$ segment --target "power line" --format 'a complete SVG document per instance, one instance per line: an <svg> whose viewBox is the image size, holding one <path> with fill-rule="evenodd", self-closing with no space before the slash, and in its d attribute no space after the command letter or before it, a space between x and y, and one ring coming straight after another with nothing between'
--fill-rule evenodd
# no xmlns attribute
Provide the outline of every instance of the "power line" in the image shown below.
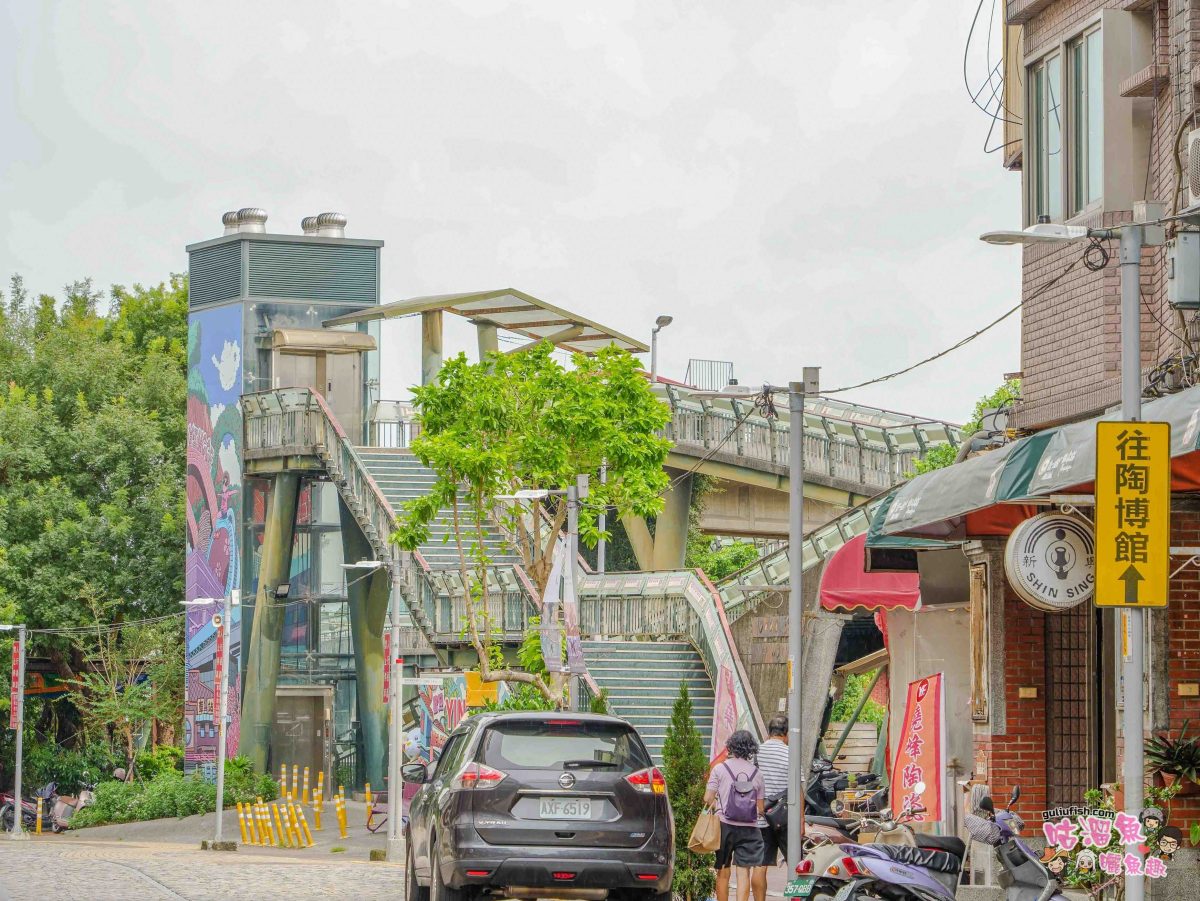
<svg viewBox="0 0 1200 901"><path fill-rule="evenodd" d="M1091 253L1095 252L1093 246L1086 250L1057 275L1042 284L1031 294L988 324L949 347L933 355L895 372L855 384L821 392L826 395L841 393L893 379L939 359L966 345L1005 320L1020 309L1025 303L1033 300L1060 281Z"/></svg>
<svg viewBox="0 0 1200 901"><path fill-rule="evenodd" d="M185 615L184 610L176 613L155 617L108 624L96 624L89 626L37 629L28 629L27 632L31 634L56 635L66 635L78 633L93 633L99 631L112 631L134 626L147 625L168 621Z"/></svg>

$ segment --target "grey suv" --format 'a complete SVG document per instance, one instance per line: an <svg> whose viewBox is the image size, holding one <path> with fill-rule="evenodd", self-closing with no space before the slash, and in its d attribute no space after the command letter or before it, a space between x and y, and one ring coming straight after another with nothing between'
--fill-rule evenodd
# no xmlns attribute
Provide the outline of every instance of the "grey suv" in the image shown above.
<svg viewBox="0 0 1200 901"><path fill-rule="evenodd" d="M407 834L408 901L454 901L473 901L483 893L512 898L561 898L597 901L609 896L627 901L669 901L674 859L674 827L663 776L653 763L639 735L628 723L610 716L545 712L508 712L471 716L452 733L431 773L422 763L403 767L404 781L423 784L410 806Z"/></svg>

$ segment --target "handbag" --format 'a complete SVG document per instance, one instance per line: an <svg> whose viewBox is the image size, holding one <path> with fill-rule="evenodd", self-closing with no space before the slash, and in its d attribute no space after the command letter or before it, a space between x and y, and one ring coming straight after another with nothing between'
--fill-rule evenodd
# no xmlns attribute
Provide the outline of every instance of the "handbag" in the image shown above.
<svg viewBox="0 0 1200 901"><path fill-rule="evenodd" d="M788 818L787 790L771 796L766 799L764 815L769 825L777 831L786 831Z"/></svg>
<svg viewBox="0 0 1200 901"><path fill-rule="evenodd" d="M713 809L705 809L700 814L689 838L688 849L694 853L702 854L715 852L720 848L721 840L721 825L718 817Z"/></svg>

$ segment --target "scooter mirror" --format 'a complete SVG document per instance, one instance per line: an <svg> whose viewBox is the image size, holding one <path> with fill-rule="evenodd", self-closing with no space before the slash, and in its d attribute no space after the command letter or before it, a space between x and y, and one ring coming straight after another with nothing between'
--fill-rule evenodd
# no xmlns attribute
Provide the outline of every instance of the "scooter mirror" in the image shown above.
<svg viewBox="0 0 1200 901"><path fill-rule="evenodd" d="M1014 787L1009 805L1010 807L1016 803L1020 796L1021 792L1020 785Z"/></svg>

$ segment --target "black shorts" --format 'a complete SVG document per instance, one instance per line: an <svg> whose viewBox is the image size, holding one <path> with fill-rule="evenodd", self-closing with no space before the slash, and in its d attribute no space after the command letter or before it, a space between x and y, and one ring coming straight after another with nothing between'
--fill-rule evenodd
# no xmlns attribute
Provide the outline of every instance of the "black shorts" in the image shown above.
<svg viewBox="0 0 1200 901"><path fill-rule="evenodd" d="M762 831L755 825L733 825L721 822L721 844L715 855L715 869L720 870L731 866L750 868L762 865L763 853L763 842Z"/></svg>
<svg viewBox="0 0 1200 901"><path fill-rule="evenodd" d="M786 840L775 827L769 825L760 829L764 846L761 866L772 867L777 865L780 852L783 850L783 844Z"/></svg>

